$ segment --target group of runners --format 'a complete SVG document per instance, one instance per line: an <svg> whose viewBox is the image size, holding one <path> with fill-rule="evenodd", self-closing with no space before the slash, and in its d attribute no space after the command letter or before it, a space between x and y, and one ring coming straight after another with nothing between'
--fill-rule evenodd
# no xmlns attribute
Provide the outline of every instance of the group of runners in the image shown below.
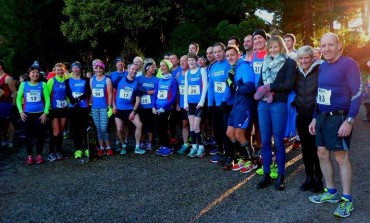
<svg viewBox="0 0 370 223"><path fill-rule="evenodd" d="M341 202L333 214L346 218L353 209L351 195L351 170L348 154L353 122L361 104L360 77L357 64L351 59L341 55L342 47L337 36L330 32L321 38L320 48L305 46L295 50L295 36L289 33L283 37L271 36L261 29L257 29L243 40L244 54L239 50L240 40L236 37L231 37L226 44L218 42L207 48L205 57L199 53L199 45L193 41L189 46L189 52L180 56L171 52L160 61L158 69L153 59L136 57L127 66L124 58L120 56L113 60L117 70L107 73L104 61L97 59L92 62L94 74L91 78L82 76L82 65L79 61L72 62L70 75L63 63L57 63L45 83L40 76L40 66L35 62L27 71L26 81L22 82L17 91L1 65L0 84L5 87L0 91L2 121L9 116L11 104L16 103L21 119L25 124L25 141L27 152L27 165L44 163L43 150L48 118L51 124L48 161L63 160L63 136L68 118L75 149L74 157L78 159L88 155L86 133L90 112L95 125L98 142L97 156L120 154L125 156L129 150L127 141L130 133L130 123L134 125L135 154L143 154L154 149L153 142L155 136L159 137L160 146L155 153L160 156L168 156L174 153L185 154L190 158L203 157L209 152L211 162L221 164L224 170L233 170L248 173L260 167L256 172L264 177L257 185L258 189L266 188L275 180L275 190L285 190L286 141L297 133L300 139L307 180L299 187L303 191L322 192L309 198L313 203L332 202ZM332 150L340 167L343 190L343 197L339 196L333 181L333 170L330 158ZM107 126L113 126L117 141L113 147ZM181 147L175 150L172 144L176 141L182 141ZM205 143L213 146L206 152ZM325 63L321 59L321 50L324 54ZM178 123L182 131L175 131ZM36 143L36 157L32 150ZM182 133L180 139L176 139L178 132Z"/></svg>

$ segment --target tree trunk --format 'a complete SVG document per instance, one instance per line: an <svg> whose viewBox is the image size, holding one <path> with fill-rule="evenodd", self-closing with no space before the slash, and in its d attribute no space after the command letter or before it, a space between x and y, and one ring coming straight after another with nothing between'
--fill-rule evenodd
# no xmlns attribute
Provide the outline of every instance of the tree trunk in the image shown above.
<svg viewBox="0 0 370 223"><path fill-rule="evenodd" d="M312 39L314 37L313 24L313 0L305 0L305 14L304 19L305 17L304 25L305 29L304 38L304 44L307 45L311 45L312 47L313 43Z"/></svg>
<svg viewBox="0 0 370 223"><path fill-rule="evenodd" d="M362 24L362 28L366 36L367 35L369 34L369 16L368 18L369 14L369 1L365 1L361 4L361 8Z"/></svg>
<svg viewBox="0 0 370 223"><path fill-rule="evenodd" d="M334 32L334 21L332 20L333 16L332 16L334 12L334 0L328 0L328 5L330 17L331 17L329 21L330 32Z"/></svg>

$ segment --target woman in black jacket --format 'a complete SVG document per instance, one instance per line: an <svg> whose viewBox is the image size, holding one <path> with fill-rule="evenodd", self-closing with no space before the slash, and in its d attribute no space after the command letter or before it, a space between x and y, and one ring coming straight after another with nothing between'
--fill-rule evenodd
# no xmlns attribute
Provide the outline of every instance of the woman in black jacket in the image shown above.
<svg viewBox="0 0 370 223"><path fill-rule="evenodd" d="M257 188L265 188L271 184L270 167L272 157L271 138L274 134L274 143L276 151L276 160L278 168L278 177L274 188L278 190L282 190L286 187L284 181L285 171L286 155L284 143L284 133L286 122L286 112L288 96L289 92L293 90L296 73L296 64L294 60L290 59L287 55L287 50L281 37L277 36L273 36L267 43L268 53L262 68L262 73L258 85L258 89L254 97L257 100L259 100L258 109L259 122L262 141L262 151L264 174L264 178L257 186Z"/></svg>
<svg viewBox="0 0 370 223"><path fill-rule="evenodd" d="M324 61L320 60L315 60L313 56L314 52L313 48L310 46L303 46L297 50L297 56L299 64L297 70L297 75L294 88L296 92L296 97L294 103L296 107L297 111L296 127L300 137L302 148L302 154L306 175L306 181L300 186L300 190L305 191L309 190L313 192L321 192L323 188L322 175L317 153L317 148L315 142L315 136L310 134L308 128L309 124L311 123L315 107L318 84L318 76L320 64Z"/></svg>

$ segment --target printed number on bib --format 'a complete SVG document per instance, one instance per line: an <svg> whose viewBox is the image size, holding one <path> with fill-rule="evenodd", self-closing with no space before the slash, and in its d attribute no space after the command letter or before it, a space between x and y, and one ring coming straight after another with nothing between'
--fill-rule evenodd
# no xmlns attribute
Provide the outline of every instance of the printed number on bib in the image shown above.
<svg viewBox="0 0 370 223"><path fill-rule="evenodd" d="M179 88L180 95L184 95L185 90L185 86L184 85L180 85Z"/></svg>
<svg viewBox="0 0 370 223"><path fill-rule="evenodd" d="M141 104L146 105L147 104L151 104L151 99L150 95L143 95L141 98Z"/></svg>
<svg viewBox="0 0 370 223"><path fill-rule="evenodd" d="M262 72L262 67L263 63L261 62L253 62L253 69L255 74L261 74Z"/></svg>
<svg viewBox="0 0 370 223"><path fill-rule="evenodd" d="M41 100L41 93L39 92L29 92L31 93L27 93L26 96L27 102L40 102Z"/></svg>
<svg viewBox="0 0 370 223"><path fill-rule="evenodd" d="M214 92L220 93L224 93L226 88L226 83L224 82L215 82L215 85Z"/></svg>
<svg viewBox="0 0 370 223"><path fill-rule="evenodd" d="M168 91L166 90L158 90L157 98L160 99L166 99L168 94Z"/></svg>
<svg viewBox="0 0 370 223"><path fill-rule="evenodd" d="M73 98L77 98L83 94L84 93L76 92L72 92L72 94Z"/></svg>
<svg viewBox="0 0 370 223"><path fill-rule="evenodd" d="M102 89L93 89L93 96L97 98L103 98L104 96L104 90Z"/></svg>
<svg viewBox="0 0 370 223"><path fill-rule="evenodd" d="M318 88L317 103L323 105L331 105L330 102L331 94L331 90L324 89L322 88Z"/></svg>
<svg viewBox="0 0 370 223"><path fill-rule="evenodd" d="M198 85L189 85L188 92L189 95L199 95L200 93L200 86Z"/></svg>
<svg viewBox="0 0 370 223"><path fill-rule="evenodd" d="M56 100L56 107L59 108L65 108L67 105L67 101L65 100Z"/></svg>
<svg viewBox="0 0 370 223"><path fill-rule="evenodd" d="M125 99L131 99L132 95L132 90L120 89L120 92L119 97Z"/></svg>

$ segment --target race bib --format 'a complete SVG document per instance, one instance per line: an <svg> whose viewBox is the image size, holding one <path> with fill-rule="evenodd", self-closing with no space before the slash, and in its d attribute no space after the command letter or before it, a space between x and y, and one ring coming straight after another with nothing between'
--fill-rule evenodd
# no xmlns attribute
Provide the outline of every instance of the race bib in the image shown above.
<svg viewBox="0 0 370 223"><path fill-rule="evenodd" d="M322 88L318 88L317 103L323 105L331 105L330 102L331 94L331 90L324 89Z"/></svg>
<svg viewBox="0 0 370 223"><path fill-rule="evenodd" d="M147 104L151 104L151 99L150 95L143 95L141 98L141 104L146 105Z"/></svg>
<svg viewBox="0 0 370 223"><path fill-rule="evenodd" d="M83 94L84 93L76 92L72 92L72 94L73 98L77 98Z"/></svg>
<svg viewBox="0 0 370 223"><path fill-rule="evenodd" d="M184 85L180 85L179 87L179 91L180 95L184 95L185 90L185 86Z"/></svg>
<svg viewBox="0 0 370 223"><path fill-rule="evenodd" d="M119 97L125 99L131 99L133 91L132 93L132 90L120 89L120 92Z"/></svg>
<svg viewBox="0 0 370 223"><path fill-rule="evenodd" d="M255 74L261 74L262 72L262 70L263 62L253 62L253 69Z"/></svg>
<svg viewBox="0 0 370 223"><path fill-rule="evenodd" d="M99 98L103 98L104 96L104 90L102 89L93 89L93 92L92 93L94 97Z"/></svg>
<svg viewBox="0 0 370 223"><path fill-rule="evenodd" d="M41 93L39 92L30 92L26 94L26 98L27 102L40 102L41 100Z"/></svg>
<svg viewBox="0 0 370 223"><path fill-rule="evenodd" d="M224 93L226 88L226 83L224 82L215 82L215 85L214 92L219 93Z"/></svg>
<svg viewBox="0 0 370 223"><path fill-rule="evenodd" d="M200 95L200 86L198 85L189 85L188 90L188 94L191 95Z"/></svg>
<svg viewBox="0 0 370 223"><path fill-rule="evenodd" d="M166 90L158 90L157 97L159 99L166 99L168 95L168 91Z"/></svg>
<svg viewBox="0 0 370 223"><path fill-rule="evenodd" d="M65 100L56 100L56 107L59 108L63 108L67 107L67 101Z"/></svg>

